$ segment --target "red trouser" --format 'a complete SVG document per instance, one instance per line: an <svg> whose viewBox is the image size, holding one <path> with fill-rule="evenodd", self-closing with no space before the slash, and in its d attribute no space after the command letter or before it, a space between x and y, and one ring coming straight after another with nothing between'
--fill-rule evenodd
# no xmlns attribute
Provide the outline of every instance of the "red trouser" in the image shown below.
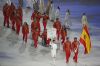
<svg viewBox="0 0 100 66"><path fill-rule="evenodd" d="M78 50L74 55L73 59L77 64L78 54Z"/></svg>
<svg viewBox="0 0 100 66"><path fill-rule="evenodd" d="M20 24L17 24L16 27L16 32L19 36L20 28Z"/></svg>
<svg viewBox="0 0 100 66"><path fill-rule="evenodd" d="M34 39L34 47L37 48L37 46L38 40L36 39Z"/></svg>
<svg viewBox="0 0 100 66"><path fill-rule="evenodd" d="M23 42L24 40L26 44L27 42L27 34L24 34L23 32Z"/></svg>
<svg viewBox="0 0 100 66"><path fill-rule="evenodd" d="M44 30L46 29L47 22L43 22Z"/></svg>
<svg viewBox="0 0 100 66"><path fill-rule="evenodd" d="M66 51L66 61L68 64L70 56L70 51Z"/></svg>
<svg viewBox="0 0 100 66"><path fill-rule="evenodd" d="M14 19L10 21L12 21L12 29L15 30L15 23Z"/></svg>
<svg viewBox="0 0 100 66"><path fill-rule="evenodd" d="M21 22L21 27L23 23L22 22L22 15L20 18Z"/></svg>
<svg viewBox="0 0 100 66"><path fill-rule="evenodd" d="M8 16L4 16L4 27L7 23L7 27L9 27L9 17Z"/></svg>
<svg viewBox="0 0 100 66"><path fill-rule="evenodd" d="M41 32L40 26L40 22L38 22L38 24L39 34L40 36L40 30Z"/></svg>
<svg viewBox="0 0 100 66"><path fill-rule="evenodd" d="M60 34L58 30L56 32L57 38L59 41Z"/></svg>
<svg viewBox="0 0 100 66"><path fill-rule="evenodd" d="M49 47L50 41L50 39L46 40L47 47L48 45Z"/></svg>

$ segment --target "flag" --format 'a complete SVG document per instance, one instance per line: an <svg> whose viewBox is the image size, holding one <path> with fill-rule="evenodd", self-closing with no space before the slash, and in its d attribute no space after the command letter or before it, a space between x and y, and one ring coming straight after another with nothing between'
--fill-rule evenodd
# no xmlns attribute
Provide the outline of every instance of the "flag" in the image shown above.
<svg viewBox="0 0 100 66"><path fill-rule="evenodd" d="M47 6L46 9L46 14L49 15L49 13L51 5L52 0L48 0Z"/></svg>
<svg viewBox="0 0 100 66"><path fill-rule="evenodd" d="M40 0L39 3L39 10L41 14L43 14L45 10L44 9L44 0Z"/></svg>
<svg viewBox="0 0 100 66"><path fill-rule="evenodd" d="M34 11L38 11L39 9L39 7L38 0L32 0L33 2L33 7Z"/></svg>
<svg viewBox="0 0 100 66"><path fill-rule="evenodd" d="M91 41L88 28L86 25L83 27L82 33L80 37L80 43L83 44L83 45L85 49L84 53L87 54L89 54L91 50Z"/></svg>

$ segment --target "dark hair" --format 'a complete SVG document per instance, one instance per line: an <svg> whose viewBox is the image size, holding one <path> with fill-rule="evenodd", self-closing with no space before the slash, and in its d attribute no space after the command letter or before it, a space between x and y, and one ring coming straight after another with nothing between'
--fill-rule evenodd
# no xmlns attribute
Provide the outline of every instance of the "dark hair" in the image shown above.
<svg viewBox="0 0 100 66"><path fill-rule="evenodd" d="M56 20L59 20L59 18L56 18Z"/></svg>
<svg viewBox="0 0 100 66"><path fill-rule="evenodd" d="M74 39L77 39L77 37L74 37Z"/></svg>
<svg viewBox="0 0 100 66"><path fill-rule="evenodd" d="M49 40L51 41L51 37Z"/></svg>
<svg viewBox="0 0 100 66"><path fill-rule="evenodd" d="M53 0L51 2L52 5L53 1Z"/></svg>
<svg viewBox="0 0 100 66"><path fill-rule="evenodd" d="M70 16L70 10L68 8L67 12L69 13Z"/></svg>
<svg viewBox="0 0 100 66"><path fill-rule="evenodd" d="M59 5L57 8L60 10L60 9Z"/></svg>
<svg viewBox="0 0 100 66"><path fill-rule="evenodd" d="M55 41L54 39L53 42Z"/></svg>
<svg viewBox="0 0 100 66"><path fill-rule="evenodd" d="M11 5L13 5L13 2L11 2Z"/></svg>
<svg viewBox="0 0 100 66"><path fill-rule="evenodd" d="M68 40L69 38L70 37L65 38Z"/></svg>
<svg viewBox="0 0 100 66"><path fill-rule="evenodd" d="M86 15L86 13L83 13L83 15Z"/></svg>

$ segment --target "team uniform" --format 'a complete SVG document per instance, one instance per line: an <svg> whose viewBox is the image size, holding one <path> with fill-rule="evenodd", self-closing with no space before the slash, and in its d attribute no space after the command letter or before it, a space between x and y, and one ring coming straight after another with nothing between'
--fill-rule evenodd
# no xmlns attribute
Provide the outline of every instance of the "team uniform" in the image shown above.
<svg viewBox="0 0 100 66"><path fill-rule="evenodd" d="M24 40L26 44L27 43L27 39L29 32L29 27L27 23L23 24L22 28L23 40L23 42Z"/></svg>
<svg viewBox="0 0 100 66"><path fill-rule="evenodd" d="M56 33L58 41L60 36L61 36L61 24L59 20L56 20L53 25L54 28L56 28Z"/></svg>
<svg viewBox="0 0 100 66"><path fill-rule="evenodd" d="M41 31L40 24L40 20L42 17L42 16L38 11L37 17L36 15L37 26L39 31L39 35Z"/></svg>
<svg viewBox="0 0 100 66"><path fill-rule="evenodd" d="M37 48L38 41L39 33L38 29L37 29L33 31L32 32L32 38L34 43L34 47Z"/></svg>
<svg viewBox="0 0 100 66"><path fill-rule="evenodd" d="M21 27L23 23L22 24L23 19L21 18L23 18L23 14L22 7L19 6L16 12L18 17L19 17L20 23L21 21Z"/></svg>
<svg viewBox="0 0 100 66"><path fill-rule="evenodd" d="M72 44L72 50L74 53L74 57L73 58L74 62L76 62L77 64L78 57L79 45L79 41L73 41Z"/></svg>
<svg viewBox="0 0 100 66"><path fill-rule="evenodd" d="M46 29L48 18L49 20L49 16L45 14L43 16L43 21L44 31Z"/></svg>
<svg viewBox="0 0 100 66"><path fill-rule="evenodd" d="M18 16L16 16L16 34L19 35L21 26L21 22Z"/></svg>
<svg viewBox="0 0 100 66"><path fill-rule="evenodd" d="M3 10L4 20L4 26L7 24L8 29L9 28L9 24L10 12L10 7L7 3L3 6Z"/></svg>
<svg viewBox="0 0 100 66"><path fill-rule="evenodd" d="M15 30L15 26L16 16L15 10L16 11L15 5L12 3L11 2L10 11L10 19L12 26L12 30Z"/></svg>
<svg viewBox="0 0 100 66"><path fill-rule="evenodd" d="M66 54L66 63L70 62L69 61L69 60L71 53L71 42L68 40L64 42L64 50Z"/></svg>

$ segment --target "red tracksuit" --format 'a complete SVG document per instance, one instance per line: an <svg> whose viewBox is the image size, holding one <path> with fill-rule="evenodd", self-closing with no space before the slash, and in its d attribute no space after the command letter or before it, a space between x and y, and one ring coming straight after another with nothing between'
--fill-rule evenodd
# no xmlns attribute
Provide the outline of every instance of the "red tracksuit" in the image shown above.
<svg viewBox="0 0 100 66"><path fill-rule="evenodd" d="M61 34L61 24L59 20L56 20L56 22L54 22L53 27L56 28L56 33L58 41Z"/></svg>
<svg viewBox="0 0 100 66"><path fill-rule="evenodd" d="M21 27L22 26L22 22L23 12L21 7L19 6L17 10L16 9L17 16L18 16L21 23Z"/></svg>
<svg viewBox="0 0 100 66"><path fill-rule="evenodd" d="M27 24L24 24L22 27L23 41L25 41L27 44L27 39L29 32L29 28Z"/></svg>
<svg viewBox="0 0 100 66"><path fill-rule="evenodd" d="M37 21L40 22L40 20L42 17L40 13L38 12L36 16L35 16Z"/></svg>
<svg viewBox="0 0 100 66"><path fill-rule="evenodd" d="M51 39L49 37L46 42L47 46L49 46Z"/></svg>
<svg viewBox="0 0 100 66"><path fill-rule="evenodd" d="M11 13L11 17L10 17L12 25L12 30L16 30L15 29L16 17L14 12L12 15Z"/></svg>
<svg viewBox="0 0 100 66"><path fill-rule="evenodd" d="M37 12L33 12L31 18L31 20L34 20L36 18L37 14Z"/></svg>
<svg viewBox="0 0 100 66"><path fill-rule="evenodd" d="M16 33L19 35L21 24L21 23L18 17L16 15Z"/></svg>
<svg viewBox="0 0 100 66"><path fill-rule="evenodd" d="M3 11L4 19L4 27L7 23L7 27L9 27L9 23L10 11L10 6L7 4L6 3L3 7Z"/></svg>
<svg viewBox="0 0 100 66"><path fill-rule="evenodd" d="M32 38L34 42L34 47L37 48L38 41L39 31L37 30L33 30L32 33Z"/></svg>
<svg viewBox="0 0 100 66"><path fill-rule="evenodd" d="M64 48L66 55L66 63L70 62L69 61L70 56L71 52L71 42L69 41L65 41L64 44Z"/></svg>
<svg viewBox="0 0 100 66"><path fill-rule="evenodd" d="M40 26L40 22L37 22L37 26L39 31L39 36L40 34L40 30L41 32Z"/></svg>
<svg viewBox="0 0 100 66"><path fill-rule="evenodd" d="M44 29L45 31L47 24L47 20L50 18L46 15L44 15L43 18L43 23Z"/></svg>
<svg viewBox="0 0 100 66"><path fill-rule="evenodd" d="M40 20L42 16L38 13L37 18L36 16L37 25L39 30L39 34L41 30L40 27Z"/></svg>
<svg viewBox="0 0 100 66"><path fill-rule="evenodd" d="M78 56L79 46L79 42L77 41L73 41L72 44L72 50L74 53L73 61L74 60L77 64Z"/></svg>
<svg viewBox="0 0 100 66"><path fill-rule="evenodd" d="M15 30L15 18L16 20L15 14L16 16L15 10L16 10L14 5L15 4L11 3L10 10L10 18L12 26L12 29Z"/></svg>
<svg viewBox="0 0 100 66"><path fill-rule="evenodd" d="M36 30L38 27L37 22L32 22L31 25L31 31Z"/></svg>
<svg viewBox="0 0 100 66"><path fill-rule="evenodd" d="M4 21L4 27L5 25L6 17L5 19L6 15L7 4L8 6L7 2L3 7L3 11Z"/></svg>

